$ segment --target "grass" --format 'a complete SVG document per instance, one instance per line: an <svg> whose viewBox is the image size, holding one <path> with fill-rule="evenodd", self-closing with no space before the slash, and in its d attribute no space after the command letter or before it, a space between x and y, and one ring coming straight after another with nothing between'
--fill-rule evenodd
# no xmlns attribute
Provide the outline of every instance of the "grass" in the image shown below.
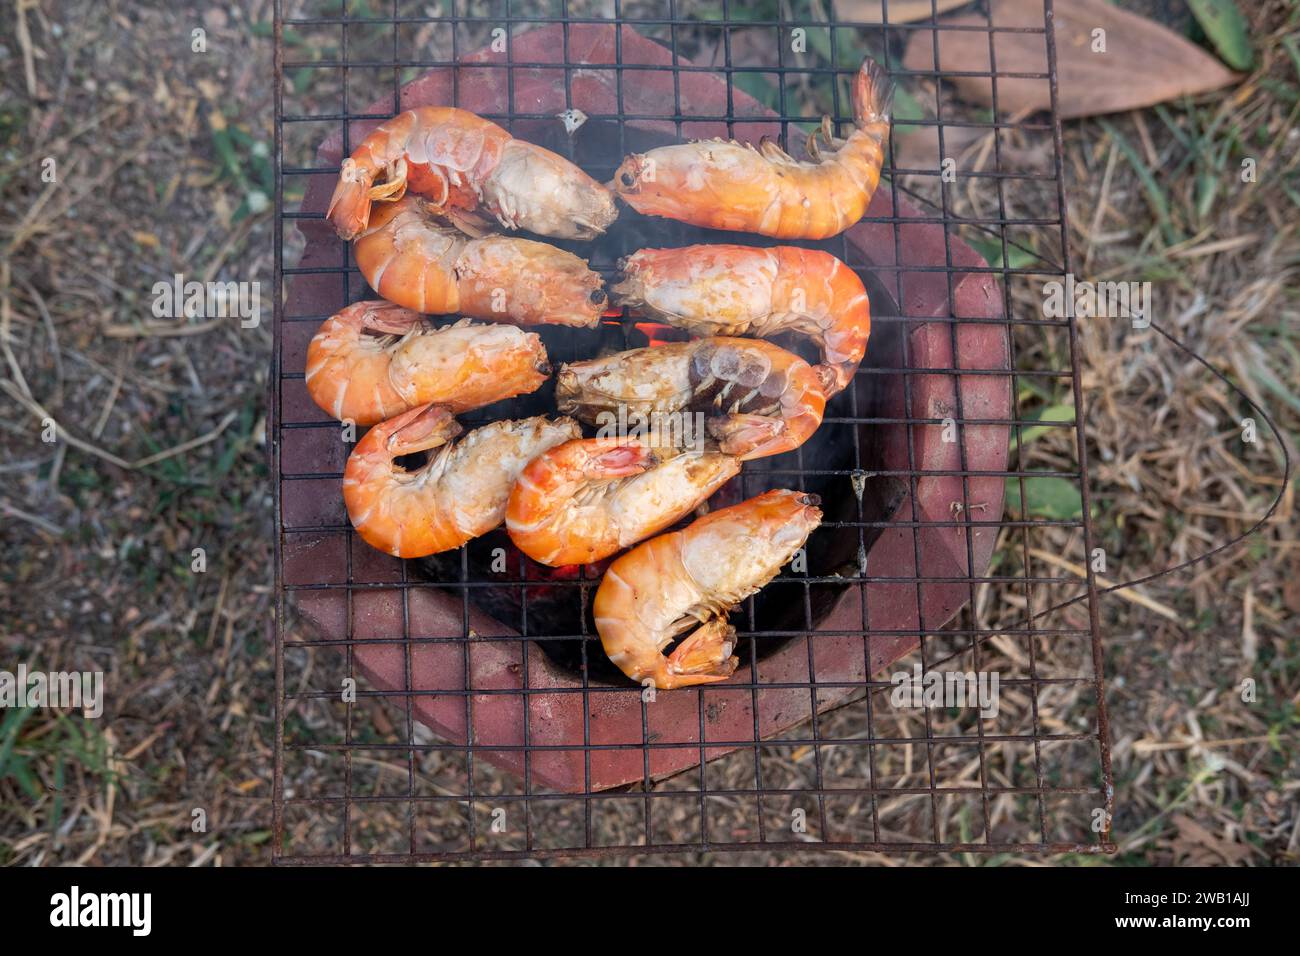
<svg viewBox="0 0 1300 956"><path fill-rule="evenodd" d="M270 327L189 329L148 323L149 287L175 272L271 283L271 215L251 195L270 191L269 2L255 0L236 10L139 10L127 24L87 1L27 10L36 88L30 89L21 51L6 62L0 124L0 247L11 248L0 284L4 329L1 502L25 515L0 521L0 599L2 660L108 672L108 712L99 722L45 710L0 713L0 863L252 864L266 861L270 835L272 519L264 443ZM1300 709L1300 597L1294 490L1278 487L1279 446L1264 428L1257 446L1242 447L1237 424L1247 407L1220 381L1157 339L1110 322L1081 322L1079 332L1096 531L1115 581L1151 572L1240 533L1280 489L1287 495L1279 520L1245 548L1203 565L1102 603L1120 854L1112 859L1067 855L1061 865L1143 865L1194 861L1293 864L1300 855ZM1276 417L1292 450L1300 437L1295 134L1300 85L1297 12L1273 1L1248 12L1254 70L1239 89L1065 128L1072 256L1079 278L1155 281L1159 319ZM818 768L835 781L925 786L927 748L836 745L813 750L774 742L759 766L767 786L801 786ZM888 834L980 838L984 807L943 798L935 818L929 799L901 793L876 799L828 796L829 821L878 821ZM1026 468L1071 469L1074 431L1048 425L1074 417L1070 382L1020 376L1017 400L1025 425L1010 451ZM1091 665L1086 645L1005 637L980 648L984 665L1015 673L1033 656L1038 675L1069 675ZM1071 585L980 586L966 623L997 630L1077 591ZM1026 551L1080 557L1077 532L1000 533L995 573L1023 574ZM1068 366L1069 344L1061 329L1019 327L1015 344L1020 369ZM286 716L288 737L321 742L341 739L340 709L306 701ZM353 739L395 744L405 740L404 713L363 696ZM285 784L300 793L341 792L344 771L322 751L288 768ZM842 855L816 851L809 862L1019 865L1016 856ZM352 767L354 792L381 793L407 774L405 755L377 752ZM431 749L417 756L415 779L431 795L464 785L465 763ZM995 781L1032 782L1036 761L1014 742L986 747L983 770ZM400 800L368 810L354 846L405 840L406 804ZM1089 693L1056 689L1033 702L1041 718L1072 728L1091 719ZM296 655L287 674L295 686L336 687L347 666L336 654ZM1011 796L990 801L994 832L1035 835L1035 802ZM1095 775L1096 752L1057 744L1043 764L1056 783ZM1006 237L1011 269L1058 257L1047 230ZM690 774L660 787L684 796L655 820L659 832L685 831L696 811ZM958 215L996 215L996 195L959 176L947 198ZM948 784L979 782L970 751L939 746L934 770ZM742 753L708 766L711 786L753 786L754 759ZM208 30L208 57L159 54L156 37L186 35L196 21ZM421 817L418 838L434 844L464 830L465 810ZM719 807L719 833L754 832L754 802L737 798ZM818 730L851 742L864 734L861 706L822 717ZM53 155L68 177L24 227L42 192L38 159ZM1038 283L1018 277L1008 283L1016 316L1040 314ZM28 401L40 403L79 444L43 442ZM338 95L299 72L287 79L298 106ZM1030 698L1010 696L1000 726L1013 733L1031 726ZM1031 188L1007 190L1008 217L1031 216L1043 196ZM476 792L510 792L518 782L478 761ZM918 78L899 100L918 119L938 94ZM1035 168L1035 143L1006 134L1004 161ZM1053 839L1086 822L1087 806L1050 812ZM924 736L917 717L891 715L877 734ZM681 29L684 54L707 60L710 32ZM376 32L358 28L353 55L386 55ZM1003 235L973 235L989 262L1002 263ZM290 839L334 841L307 821L291 821ZM291 56L329 58L337 53L300 36ZM828 92L809 83L786 92L825 109ZM960 714L934 714L938 735L970 728ZM127 466L211 434L205 443L134 469ZM1082 607L1052 615L1060 627L1087 626ZM938 201L933 176L900 185ZM596 814L600 833L620 833L616 813ZM769 825L788 825L788 807L774 798ZM1240 182L1241 161L1254 158L1258 182ZM206 550L207 572L189 570L193 548ZM673 864L731 862L714 855L664 860ZM492 821L487 801L474 809L481 835ZM993 160L974 143L961 167ZM1071 575L1031 557L1034 574ZM0 13L6 36L15 36L13 6ZM825 62L818 40L810 32L809 62ZM207 832L191 830L194 809L206 811ZM1254 704L1239 699L1244 679L1258 688ZM412 40L443 56L434 33ZM772 854L751 854L738 862L772 863Z"/></svg>

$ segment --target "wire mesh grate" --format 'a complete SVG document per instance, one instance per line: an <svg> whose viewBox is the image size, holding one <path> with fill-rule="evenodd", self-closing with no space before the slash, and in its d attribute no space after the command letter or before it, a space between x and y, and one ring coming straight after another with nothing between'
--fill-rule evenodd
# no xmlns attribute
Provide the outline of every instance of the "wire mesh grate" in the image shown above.
<svg viewBox="0 0 1300 956"><path fill-rule="evenodd" d="M722 4L705 16L674 0L513 3L283 0L276 3L276 348L272 404L277 533L275 860L282 863L418 861L733 850L1108 852L1111 790L1084 445L1076 419L1042 414L1046 405L1083 407L1073 318L1048 319L1031 303L1069 270L1060 125L1051 115L1007 115L998 105L998 81L1055 83L1050 0L1039 26L1001 26L979 5L975 23L905 22L859 23L828 18L820 4ZM830 503L821 563L783 574L733 618L744 653L738 675L723 685L646 695L600 671L603 654L585 612L600 575L544 576L517 553L495 567L499 536L472 543L433 565L385 558L356 538L343 514L339 484L350 443L304 396L304 344L329 313L367 294L346 247L325 228L322 208L339 164L370 127L429 96L473 110L566 155L606 181L623 155L650 138L779 135L791 152L824 111L846 124L848 78L865 50L884 65L913 107L897 109L881 187L863 223L822 247L858 270L871 293L874 337L856 383L828 406L818 444L747 467L737 492L745 497L777 484L819 492ZM571 247L607 276L636 247L700 242L699 231L624 214L606 239ZM635 317L618 318L592 338L555 329L544 336L554 362L592 357L597 347L646 344ZM1046 72L999 72L995 37L1002 32L1043 37ZM943 70L941 34L987 34L989 69ZM991 106L977 111L951 97L951 79L988 79ZM984 157L952 175L944 159L974 141ZM992 687L987 706L952 705L951 691ZM930 43L934 68L905 67L903 50ZM556 113L578 107L587 117L577 135L564 135ZM465 416L466 428L516 413L509 404ZM1070 486L1081 506L1060 513L1052 496ZM712 234L706 240L762 244L758 237ZM1084 606L1060 606L1085 587Z"/></svg>

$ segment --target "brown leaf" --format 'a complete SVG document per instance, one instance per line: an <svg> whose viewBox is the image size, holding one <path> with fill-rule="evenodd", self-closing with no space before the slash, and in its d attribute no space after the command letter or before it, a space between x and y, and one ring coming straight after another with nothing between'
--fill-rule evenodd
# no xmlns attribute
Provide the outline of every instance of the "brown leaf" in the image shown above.
<svg viewBox="0 0 1300 956"><path fill-rule="evenodd" d="M1252 857L1249 846L1221 838L1186 815L1176 815L1171 818L1179 834L1171 841L1176 861L1188 865L1239 865Z"/></svg>
<svg viewBox="0 0 1300 956"><path fill-rule="evenodd" d="M932 19L935 12L940 14L970 4L973 0L937 0L937 4L929 0L889 0L887 11L889 24L913 22ZM835 19L852 22L882 23L884 19L882 12L883 0L834 0Z"/></svg>
<svg viewBox="0 0 1300 956"><path fill-rule="evenodd" d="M895 135L893 155L895 166L901 169L938 169L945 155L956 156L958 169L966 169L970 165L965 161L967 149L990 134L989 130L965 127L951 127L944 130L944 151L939 150L938 126L922 126Z"/></svg>
<svg viewBox="0 0 1300 956"><path fill-rule="evenodd" d="M895 135L893 161L897 169L939 170L944 157L956 159L956 169L966 171L987 169L998 159L1004 171L1016 170L1032 172L1050 172L1053 156L1051 140L1041 137L1024 146L1016 145L1005 138L1000 148L1000 156L995 156L991 142L992 130L958 126L945 126L942 152L939 147L938 126L920 126Z"/></svg>
<svg viewBox="0 0 1300 956"><path fill-rule="evenodd" d="M737 28L730 31L729 38L725 45L720 33L713 51L708 54L707 61L711 66L721 67L724 63L729 48L732 66L768 67L773 61L772 36L769 30L761 28Z"/></svg>
<svg viewBox="0 0 1300 956"><path fill-rule="evenodd" d="M1240 77L1203 49L1160 25L1101 0L1073 0L1055 7L1055 26L1059 113L1062 118L1074 118L1141 108L1184 95L1201 93L1235 83ZM998 32L994 36L999 111L1006 114L1050 109L1050 87L1047 79L1003 78L1002 73L1047 73L1045 34ZM944 71L990 72L989 37L984 31L939 31L939 68ZM1043 0L990 0L993 25L1000 27L1043 27ZM934 70L934 30L913 30L902 64L912 70ZM951 80L963 98L991 106L993 85L987 77L956 77ZM989 21L981 14L961 14L941 19L942 26L961 25L987 27ZM1093 52L1093 30L1104 29L1106 52Z"/></svg>

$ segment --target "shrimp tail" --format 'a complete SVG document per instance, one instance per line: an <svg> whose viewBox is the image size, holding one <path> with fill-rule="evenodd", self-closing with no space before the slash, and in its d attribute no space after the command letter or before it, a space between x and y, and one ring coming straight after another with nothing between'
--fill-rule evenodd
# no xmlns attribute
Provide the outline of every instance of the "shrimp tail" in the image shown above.
<svg viewBox="0 0 1300 956"><path fill-rule="evenodd" d="M739 662L737 657L731 654L736 643L735 628L730 626L724 618L715 618L705 623L684 639L672 653L667 656L665 665L668 679L675 686L716 682L728 679L735 671Z"/></svg>
<svg viewBox="0 0 1300 956"><path fill-rule="evenodd" d="M867 57L854 78L852 89L852 101L854 121L858 127L872 133L879 140L883 141L890 121L894 96L894 87L885 69L875 60Z"/></svg>
<svg viewBox="0 0 1300 956"><path fill-rule="evenodd" d="M368 225L372 203L376 201L395 201L405 194L407 182L405 161L400 160L396 163L388 180L379 185L373 185L374 171L350 157L343 159L338 180L325 216L333 224L340 238L350 240L362 232Z"/></svg>
<svg viewBox="0 0 1300 956"><path fill-rule="evenodd" d="M786 424L782 419L756 414L737 413L710 419L707 424L710 435L719 441L719 448L723 453L740 457L745 460L751 457L763 457L755 453L773 446L786 430Z"/></svg>
<svg viewBox="0 0 1300 956"><path fill-rule="evenodd" d="M639 444L627 444L617 446L591 458L587 463L584 469L587 478L597 480L610 480L642 474L655 465L658 459L654 452L647 446Z"/></svg>
<svg viewBox="0 0 1300 956"><path fill-rule="evenodd" d="M393 457L430 450L445 445L461 433L463 429L445 406L431 404L407 413L408 417L392 430L386 443Z"/></svg>
<svg viewBox="0 0 1300 956"><path fill-rule="evenodd" d="M387 302L378 301L373 303L367 308L363 321L364 327L368 330L381 333L402 336L415 329L424 327L425 323L421 314L413 310Z"/></svg>
<svg viewBox="0 0 1300 956"><path fill-rule="evenodd" d="M847 373L847 381L851 381L861 360L832 364L824 363L812 366L812 371L822 392L828 396L836 394L845 386L840 380L841 373Z"/></svg>
<svg viewBox="0 0 1300 956"><path fill-rule="evenodd" d="M472 211L456 207L449 207L441 212L447 221L461 232L474 239L479 239L493 234L494 221Z"/></svg>

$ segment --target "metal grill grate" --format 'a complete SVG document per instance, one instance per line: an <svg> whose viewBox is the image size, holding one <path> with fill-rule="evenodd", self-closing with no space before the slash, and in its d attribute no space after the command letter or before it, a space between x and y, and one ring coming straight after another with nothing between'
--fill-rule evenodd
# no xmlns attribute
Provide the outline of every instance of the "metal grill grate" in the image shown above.
<svg viewBox="0 0 1300 956"><path fill-rule="evenodd" d="M1084 441L1076 423L1025 414L1025 406L1055 394L1082 408L1074 319L1046 319L1019 300L1069 272L1060 126L1055 117L1006 116L996 100L999 79L1056 84L1050 1L1039 26L978 25L898 23L866 24L828 20L820 3L722 4L709 19L674 0L478 4L464 0L276 0L276 346L272 424L277 530L275 861L380 862L726 850L1108 852L1111 787ZM934 101L924 115L896 116L882 187L862 224L823 247L859 271L873 296L873 347L855 385L827 408L824 453L811 447L746 467L743 495L775 485L820 489L849 510L820 530L858 557L855 570L783 572L766 604L747 601L737 627L748 654L730 683L642 698L639 689L598 675L599 643L583 615L571 630L539 617L540 595L589 606L599 575L543 580L515 554L504 573L482 571L489 542L471 544L434 569L377 555L349 530L338 485L349 445L304 396L304 343L331 311L367 294L346 246L325 229L320 205L339 168L328 137L347 155L366 129L421 98L420 85L563 153L606 180L623 154L647 136L795 134L829 111L844 124L850 49L865 45L913 99ZM1001 715L984 721L966 711L895 706L894 671L998 671ZM639 220L604 240L572 247L608 277L618 257L640 247L701 241L697 230ZM1042 36L1048 68L1044 73L998 72L995 37L1004 32ZM991 165L944 183L938 161L956 130L986 135ZM948 31L987 34L991 70L942 70L940 35ZM932 169L897 163L899 136L934 129L937 151ZM943 81L988 78L993 106L981 114L954 101ZM553 361L591 357L596 341L567 330L545 332ZM1041 514L1034 487L1076 489L1080 515ZM915 36L932 36L936 70L904 69L899 52ZM1017 169L1004 155L1016 138L1038 141L1045 168ZM608 322L599 342L643 345L633 320ZM577 106L589 115L585 133L564 137L555 113ZM517 594L518 619L494 621L488 595ZM1057 436L1037 467L1026 464L1026 444L1045 432ZM517 412L514 405L466 416L467 427ZM483 109L484 89L503 92L502 109ZM763 244L757 237L715 234L705 239ZM994 266L975 255L966 239L994 252ZM345 681L357 682L356 701L341 699ZM577 649L568 670L553 649ZM1060 600L1086 586L1084 606ZM1035 198L1041 215L1015 214Z"/></svg>

